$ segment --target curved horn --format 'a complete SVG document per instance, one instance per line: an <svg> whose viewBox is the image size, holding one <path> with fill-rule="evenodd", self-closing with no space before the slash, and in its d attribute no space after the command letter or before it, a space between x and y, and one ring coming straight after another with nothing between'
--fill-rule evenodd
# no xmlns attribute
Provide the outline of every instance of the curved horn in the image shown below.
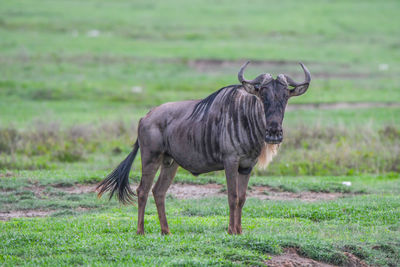
<svg viewBox="0 0 400 267"><path fill-rule="evenodd" d="M311 81L311 75L309 71L304 64L300 62L299 64L300 64L304 72L305 76L305 81L302 83L304 84L308 83L308 85Z"/></svg>
<svg viewBox="0 0 400 267"><path fill-rule="evenodd" d="M307 90L311 81L311 75L309 71L304 64L300 62L299 64L300 64L303 70L305 75L305 79L304 82L300 83L296 83L293 79L292 80L289 76L285 75L289 85L295 87L293 90L290 90L290 97L294 96L298 96L304 94Z"/></svg>
<svg viewBox="0 0 400 267"><path fill-rule="evenodd" d="M247 82L247 83L251 83L251 80L246 80L244 77L244 71L247 66L250 62L251 61L247 61L240 69L238 73L238 79L240 83Z"/></svg>
<svg viewBox="0 0 400 267"><path fill-rule="evenodd" d="M287 80L289 85L295 87L302 85L309 84L311 80L311 76L309 71L306 66L302 63L300 61L299 65L300 64L304 72L305 76L305 78L304 82L300 83L295 82L294 80L287 75L284 75Z"/></svg>

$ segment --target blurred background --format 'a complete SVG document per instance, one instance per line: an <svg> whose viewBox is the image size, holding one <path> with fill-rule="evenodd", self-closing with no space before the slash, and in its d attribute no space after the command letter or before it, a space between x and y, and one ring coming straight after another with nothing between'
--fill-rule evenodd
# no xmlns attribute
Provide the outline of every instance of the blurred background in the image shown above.
<svg viewBox="0 0 400 267"><path fill-rule="evenodd" d="M255 171L261 175L353 175L362 173L397 175L400 171L400 22L397 18L400 5L400 1L298 1L290 0L268 1L185 1L181 0L161 1L94 0L84 1L50 1L15 0L0 2L0 170L86 170L108 172L129 153L135 138L138 119L146 114L150 108L169 101L203 98L222 87L237 83L237 71L246 60L252 60L245 77L251 78L265 71L275 75L285 73L300 81L304 76L298 62L304 62L314 78L306 95L291 99L284 120L285 140L277 157L266 172Z"/></svg>

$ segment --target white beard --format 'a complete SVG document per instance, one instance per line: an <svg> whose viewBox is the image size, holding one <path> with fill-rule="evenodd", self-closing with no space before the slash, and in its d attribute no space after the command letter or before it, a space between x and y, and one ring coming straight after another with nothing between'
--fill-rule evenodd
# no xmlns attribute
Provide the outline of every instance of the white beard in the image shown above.
<svg viewBox="0 0 400 267"><path fill-rule="evenodd" d="M269 144L265 142L264 143L260 156L258 158L258 162L257 164L259 169L265 170L274 157L278 152L278 151L280 144Z"/></svg>

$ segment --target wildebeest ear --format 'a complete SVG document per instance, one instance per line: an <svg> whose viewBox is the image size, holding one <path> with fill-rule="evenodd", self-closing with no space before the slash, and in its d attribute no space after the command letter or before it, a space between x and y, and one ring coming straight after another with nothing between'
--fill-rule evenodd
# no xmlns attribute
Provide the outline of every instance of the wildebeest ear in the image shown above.
<svg viewBox="0 0 400 267"><path fill-rule="evenodd" d="M293 89L289 91L289 96L291 97L295 96L299 96L305 93L307 90L309 86L309 83L304 83L306 84L302 84L297 86Z"/></svg>
<svg viewBox="0 0 400 267"><path fill-rule="evenodd" d="M304 64L300 63L305 75L305 79L304 82L300 83L295 82L294 80L289 77L290 76L285 75L285 77L289 85L294 87L295 88L289 91L289 95L290 97L294 96L298 96L304 94L307 90L311 81L311 76L309 71L305 66Z"/></svg>

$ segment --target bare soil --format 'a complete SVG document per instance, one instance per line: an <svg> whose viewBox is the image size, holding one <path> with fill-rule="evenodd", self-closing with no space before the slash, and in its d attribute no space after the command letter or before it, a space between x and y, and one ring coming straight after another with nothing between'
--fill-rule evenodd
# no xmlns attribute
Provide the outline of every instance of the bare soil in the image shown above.
<svg viewBox="0 0 400 267"><path fill-rule="evenodd" d="M247 197L255 197L260 199L273 200L300 200L304 201L309 202L324 200L331 200L342 197L345 195L343 193L339 193L333 192L335 193L315 192L301 192L297 193L284 191L278 191L275 189L265 186L254 186L248 193Z"/></svg>
<svg viewBox="0 0 400 267"><path fill-rule="evenodd" d="M287 248L284 253L280 255L272 256L270 260L266 261L267 266L272 267L304 267L302 266L311 267L333 267L334 265L329 264L320 262L307 258L300 256L295 248ZM345 266L350 267L368 267L369 265L364 262L354 255L345 251L344 253L347 258Z"/></svg>
<svg viewBox="0 0 400 267"><path fill-rule="evenodd" d="M279 191L273 188L266 186L252 186L247 192L247 197L258 198L264 200L300 200L310 202L324 200L332 200L346 195L342 193L309 192L302 192L296 193L283 191ZM172 184L167 193L179 199L196 199L213 196L225 196L226 194L224 185L217 184L208 184L200 185L175 183L177 184ZM73 186L54 186L59 190L69 194L76 194L95 193L96 185L87 185L77 184ZM39 199L42 195L46 195L46 187L40 186L33 186L25 189L27 190L32 190ZM135 192L137 185L132 185L132 190Z"/></svg>
<svg viewBox="0 0 400 267"><path fill-rule="evenodd" d="M9 220L13 218L32 217L46 217L58 211L56 210L14 210L16 211L0 212L0 221L3 220ZM86 208L79 207L73 210L76 211L81 212L89 210L90 209Z"/></svg>
<svg viewBox="0 0 400 267"><path fill-rule="evenodd" d="M323 200L332 200L344 196L344 194L340 193L307 192L296 193L290 192L282 192L267 186L252 186L247 192L247 197L254 198L258 198L264 200L300 200L309 202ZM168 193L179 199L194 199L213 196L222 196L226 195L223 185L213 184L200 185L182 184L173 184L168 191Z"/></svg>
<svg viewBox="0 0 400 267"><path fill-rule="evenodd" d="M344 253L347 258L347 262L346 266L351 267L368 267L371 266L365 263L365 262L354 255L348 252L344 252Z"/></svg>
<svg viewBox="0 0 400 267"><path fill-rule="evenodd" d="M324 200L331 200L345 196L345 194L339 193L306 192L297 193L289 192L282 192L270 187L264 186L252 186L247 192L247 196L250 198L256 198L264 200L298 200L310 202ZM167 193L179 199L196 199L215 196L220 197L226 196L226 191L224 185L214 184L195 185L193 184L172 184ZM0 212L0 220L8 220L12 218L27 217L43 217L55 212L55 210L17 210L15 211ZM53 188L68 194L76 194L95 193L96 185L87 185L77 184L73 186L52 185ZM32 185L23 189L33 191L37 198L42 198L52 194L52 192L47 190L48 187L36 185ZM137 185L133 185L132 188L135 191ZM77 209L82 211L86 209L79 208Z"/></svg>
<svg viewBox="0 0 400 267"><path fill-rule="evenodd" d="M301 257L294 248L288 248L290 249L286 249L285 253L280 255L274 256L273 255L271 259L267 261L266 262L267 266L272 267L305 267L303 266L312 267L333 267L333 265L331 265L324 263L318 262L314 260L307 258Z"/></svg>
<svg viewBox="0 0 400 267"><path fill-rule="evenodd" d="M247 60L245 59L230 60L212 59L196 59L188 60L180 58L158 59L145 59L128 56L111 56L107 55L99 56L86 55L72 56L60 56L56 57L52 56L42 56L33 58L24 56L13 58L13 60L18 60L22 62L28 62L33 60L37 62L41 60L45 62L50 61L65 62L77 64L85 64L89 62L113 64L118 63L137 63L142 61L158 63L166 63L187 64L189 68L199 72L209 73L213 75L218 72L231 72L231 68L236 72L241 65ZM350 64L334 63L336 62L324 63L309 61L304 62L309 68L314 70L312 74L314 78L323 79L368 79L376 77L381 77L384 75L379 72L363 71L365 72L355 72ZM277 73L281 72L289 75L296 79L304 77L299 69L297 61L285 60L251 60L251 65L256 68ZM0 57L0 63L6 64L9 60L8 58Z"/></svg>
<svg viewBox="0 0 400 267"><path fill-rule="evenodd" d="M7 177L11 177L15 175L11 172L9 171L8 171L4 173L0 173L0 178Z"/></svg>
<svg viewBox="0 0 400 267"><path fill-rule="evenodd" d="M221 190L223 189L223 186L216 184L195 185L191 184L172 184L169 189L167 193L179 199L195 199L213 196L220 196L224 195Z"/></svg>
<svg viewBox="0 0 400 267"><path fill-rule="evenodd" d="M70 194L82 194L94 192L95 192L96 185L91 185L77 184L73 186L64 186L60 185L56 184L58 185L51 185L47 186L35 185L23 188L24 190L33 192L37 198L41 198L45 196L51 195L51 192L48 192L46 188L51 187L58 189L56 190L61 191Z"/></svg>
<svg viewBox="0 0 400 267"><path fill-rule="evenodd" d="M77 184L77 185L66 187L61 186L57 186L56 188L64 192L71 194L83 194L88 193L95 192L96 186L97 185L89 185Z"/></svg>
<svg viewBox="0 0 400 267"><path fill-rule="evenodd" d="M286 109L290 111L295 110L305 110L316 109L329 110L350 109L354 109L377 108L381 108L400 107L400 102L338 102L334 103L318 103L296 104L289 104Z"/></svg>
<svg viewBox="0 0 400 267"><path fill-rule="evenodd" d="M327 64L316 62L302 62L310 68L321 71L313 71L313 77L320 79L332 79L336 78L343 79L363 79L377 76L377 73L363 72L354 72L350 65L345 64L331 63ZM238 69L247 60L229 60L207 59L188 60L188 66L200 72L213 73L233 68ZM265 70L266 71L283 72L295 78L299 78L303 77L301 71L294 70L294 67L299 65L297 61L283 60L251 60L251 65L256 68ZM326 69L330 71L324 71ZM331 71L333 69L337 71Z"/></svg>
<svg viewBox="0 0 400 267"><path fill-rule="evenodd" d="M0 212L0 220L8 220L12 218L29 217L43 217L47 216L53 212L55 211L51 211L33 210L17 210L19 211Z"/></svg>

